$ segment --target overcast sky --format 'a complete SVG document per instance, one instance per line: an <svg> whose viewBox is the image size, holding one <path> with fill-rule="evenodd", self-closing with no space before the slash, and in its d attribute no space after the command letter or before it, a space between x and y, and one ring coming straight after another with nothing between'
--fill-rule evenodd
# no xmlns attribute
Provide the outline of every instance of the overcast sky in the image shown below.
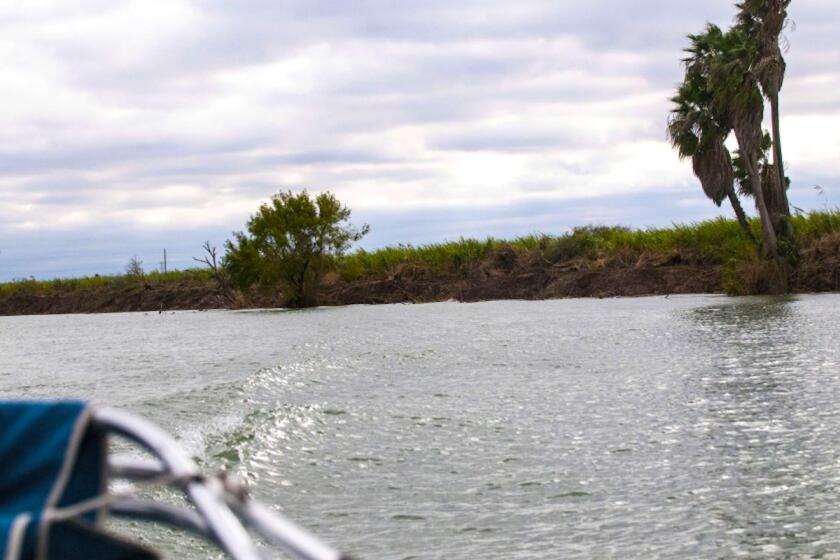
<svg viewBox="0 0 840 560"><path fill-rule="evenodd" d="M704 199L686 161L681 163L665 141L665 125L671 92L681 76L679 61L687 33L700 30L707 20L726 25L735 13L730 0L508 0L239 0L233 1L5 0L0 11L0 279L120 272L133 254L155 268L166 246L173 266L188 266L205 238L219 244L274 192L287 189L332 190L353 209L354 221L372 225L365 247L455 239L461 236L512 236L536 232L558 233L587 222L645 226L702 219L729 212ZM792 204L807 209L840 204L840 13L836 0L792 0L788 75L782 97L784 149L793 183Z"/></svg>

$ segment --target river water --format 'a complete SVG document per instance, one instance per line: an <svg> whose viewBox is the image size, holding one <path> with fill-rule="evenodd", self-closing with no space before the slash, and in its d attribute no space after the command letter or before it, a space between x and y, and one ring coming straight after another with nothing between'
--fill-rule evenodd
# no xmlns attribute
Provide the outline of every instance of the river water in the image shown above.
<svg viewBox="0 0 840 560"><path fill-rule="evenodd" d="M172 432L206 469L225 466L247 477L255 494L358 558L775 558L840 558L840 295L779 299L703 296L324 308L305 311L195 312L23 317L0 317L0 397L83 397L140 412ZM205 547L170 531L128 525L125 530L164 547L169 557L185 559L214 557Z"/></svg>

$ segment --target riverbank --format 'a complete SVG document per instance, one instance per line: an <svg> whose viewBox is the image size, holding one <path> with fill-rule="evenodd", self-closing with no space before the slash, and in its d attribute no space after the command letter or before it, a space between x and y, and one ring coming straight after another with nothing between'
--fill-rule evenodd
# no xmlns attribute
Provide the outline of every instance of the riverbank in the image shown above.
<svg viewBox="0 0 840 560"><path fill-rule="evenodd" d="M599 297L689 293L721 293L719 267L675 265L632 267L609 267L602 270L516 267L512 270L490 264L468 274L450 273L433 273L407 267L386 278L360 279L347 282L333 278L328 280L321 292L320 303L324 305L379 304L408 302L415 303L452 300L473 301L508 299L541 299L571 297ZM73 288L57 288L44 293L20 291L0 297L0 315L60 314L205 309L281 307L282 297L263 290L246 291L232 306L218 294L214 281L197 276L177 282L169 281L139 280Z"/></svg>
<svg viewBox="0 0 840 560"><path fill-rule="evenodd" d="M418 247L398 246L371 252L358 251L342 258L325 278L318 298L322 305L370 304L456 300L463 301L662 295L694 293L725 293L740 295L772 292L771 274L733 221L722 219L663 229L634 230L612 227L584 227L562 236L531 236L510 240L466 240ZM8 315L200 309L278 307L284 304L279 290L252 287L225 298L209 272L202 269L135 276L103 276L45 281L29 280L0 284L0 315ZM797 293L840 291L840 212L816 212L794 218L801 258L793 277L792 290Z"/></svg>

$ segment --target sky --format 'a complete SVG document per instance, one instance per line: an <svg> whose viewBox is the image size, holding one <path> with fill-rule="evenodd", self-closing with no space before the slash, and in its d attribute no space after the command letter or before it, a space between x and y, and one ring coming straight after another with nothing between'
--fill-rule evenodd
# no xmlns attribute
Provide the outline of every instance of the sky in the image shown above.
<svg viewBox="0 0 840 560"><path fill-rule="evenodd" d="M512 3L471 0L73 0L3 0L0 11L0 279L62 277L121 272L135 254L147 269L158 268L166 247L170 268L189 267L206 239L219 246L272 194L284 190L332 191L353 210L353 222L372 226L361 246L370 249L396 243L419 244L460 238L555 233L592 222L650 228L729 214L705 198L687 163L679 160L664 135L670 96L682 75L680 60L687 33L699 31L708 20L726 26L735 14L730 0L518 0ZM788 72L782 95L782 130L793 205L808 210L840 205L840 15L835 0L793 0L786 32Z"/></svg>

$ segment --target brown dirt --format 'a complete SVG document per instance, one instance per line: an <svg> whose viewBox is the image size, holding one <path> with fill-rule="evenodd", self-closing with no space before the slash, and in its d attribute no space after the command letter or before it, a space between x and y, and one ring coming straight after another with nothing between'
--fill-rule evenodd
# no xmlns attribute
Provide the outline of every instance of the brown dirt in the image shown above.
<svg viewBox="0 0 840 560"><path fill-rule="evenodd" d="M452 300L467 302L504 299L538 300L551 298L636 296L723 292L723 267L705 262L688 254L661 254L621 255L610 260L577 259L553 265L532 254L519 253L508 247L500 249L482 263L462 270L435 271L406 264L381 277L344 281L335 272L326 278L320 296L322 305L373 304L412 302L416 303ZM0 315L178 310L192 309L278 307L283 301L276 291L250 290L238 295L232 306L220 296L213 281L183 280L176 282L153 284L139 282L122 285L60 291L46 295L17 294L0 298ZM830 234L802 249L800 263L793 277L793 292L840 291L840 234ZM760 287L763 271L753 268L742 273L756 276L753 283Z"/></svg>
<svg viewBox="0 0 840 560"><path fill-rule="evenodd" d="M181 282L154 285L141 282L132 285L83 288L43 295L21 293L0 298L0 315L62 314L73 313L89 313L204 309L225 307L225 302L216 292L215 288L211 283Z"/></svg>
<svg viewBox="0 0 840 560"><path fill-rule="evenodd" d="M840 290L840 233L833 233L822 237L801 251L799 264L793 278L794 290L798 292L823 292Z"/></svg>
<svg viewBox="0 0 840 560"><path fill-rule="evenodd" d="M349 282L334 281L325 285L321 302L327 305L413 302L417 303L450 300L469 302L502 299L519 299L532 300L577 297L599 297L660 295L688 293L712 293L721 291L721 275L719 267L690 265L593 266L582 263L564 263L563 267L515 263L512 267L486 263L469 271L435 273L425 270L406 267L385 278L356 280Z"/></svg>

